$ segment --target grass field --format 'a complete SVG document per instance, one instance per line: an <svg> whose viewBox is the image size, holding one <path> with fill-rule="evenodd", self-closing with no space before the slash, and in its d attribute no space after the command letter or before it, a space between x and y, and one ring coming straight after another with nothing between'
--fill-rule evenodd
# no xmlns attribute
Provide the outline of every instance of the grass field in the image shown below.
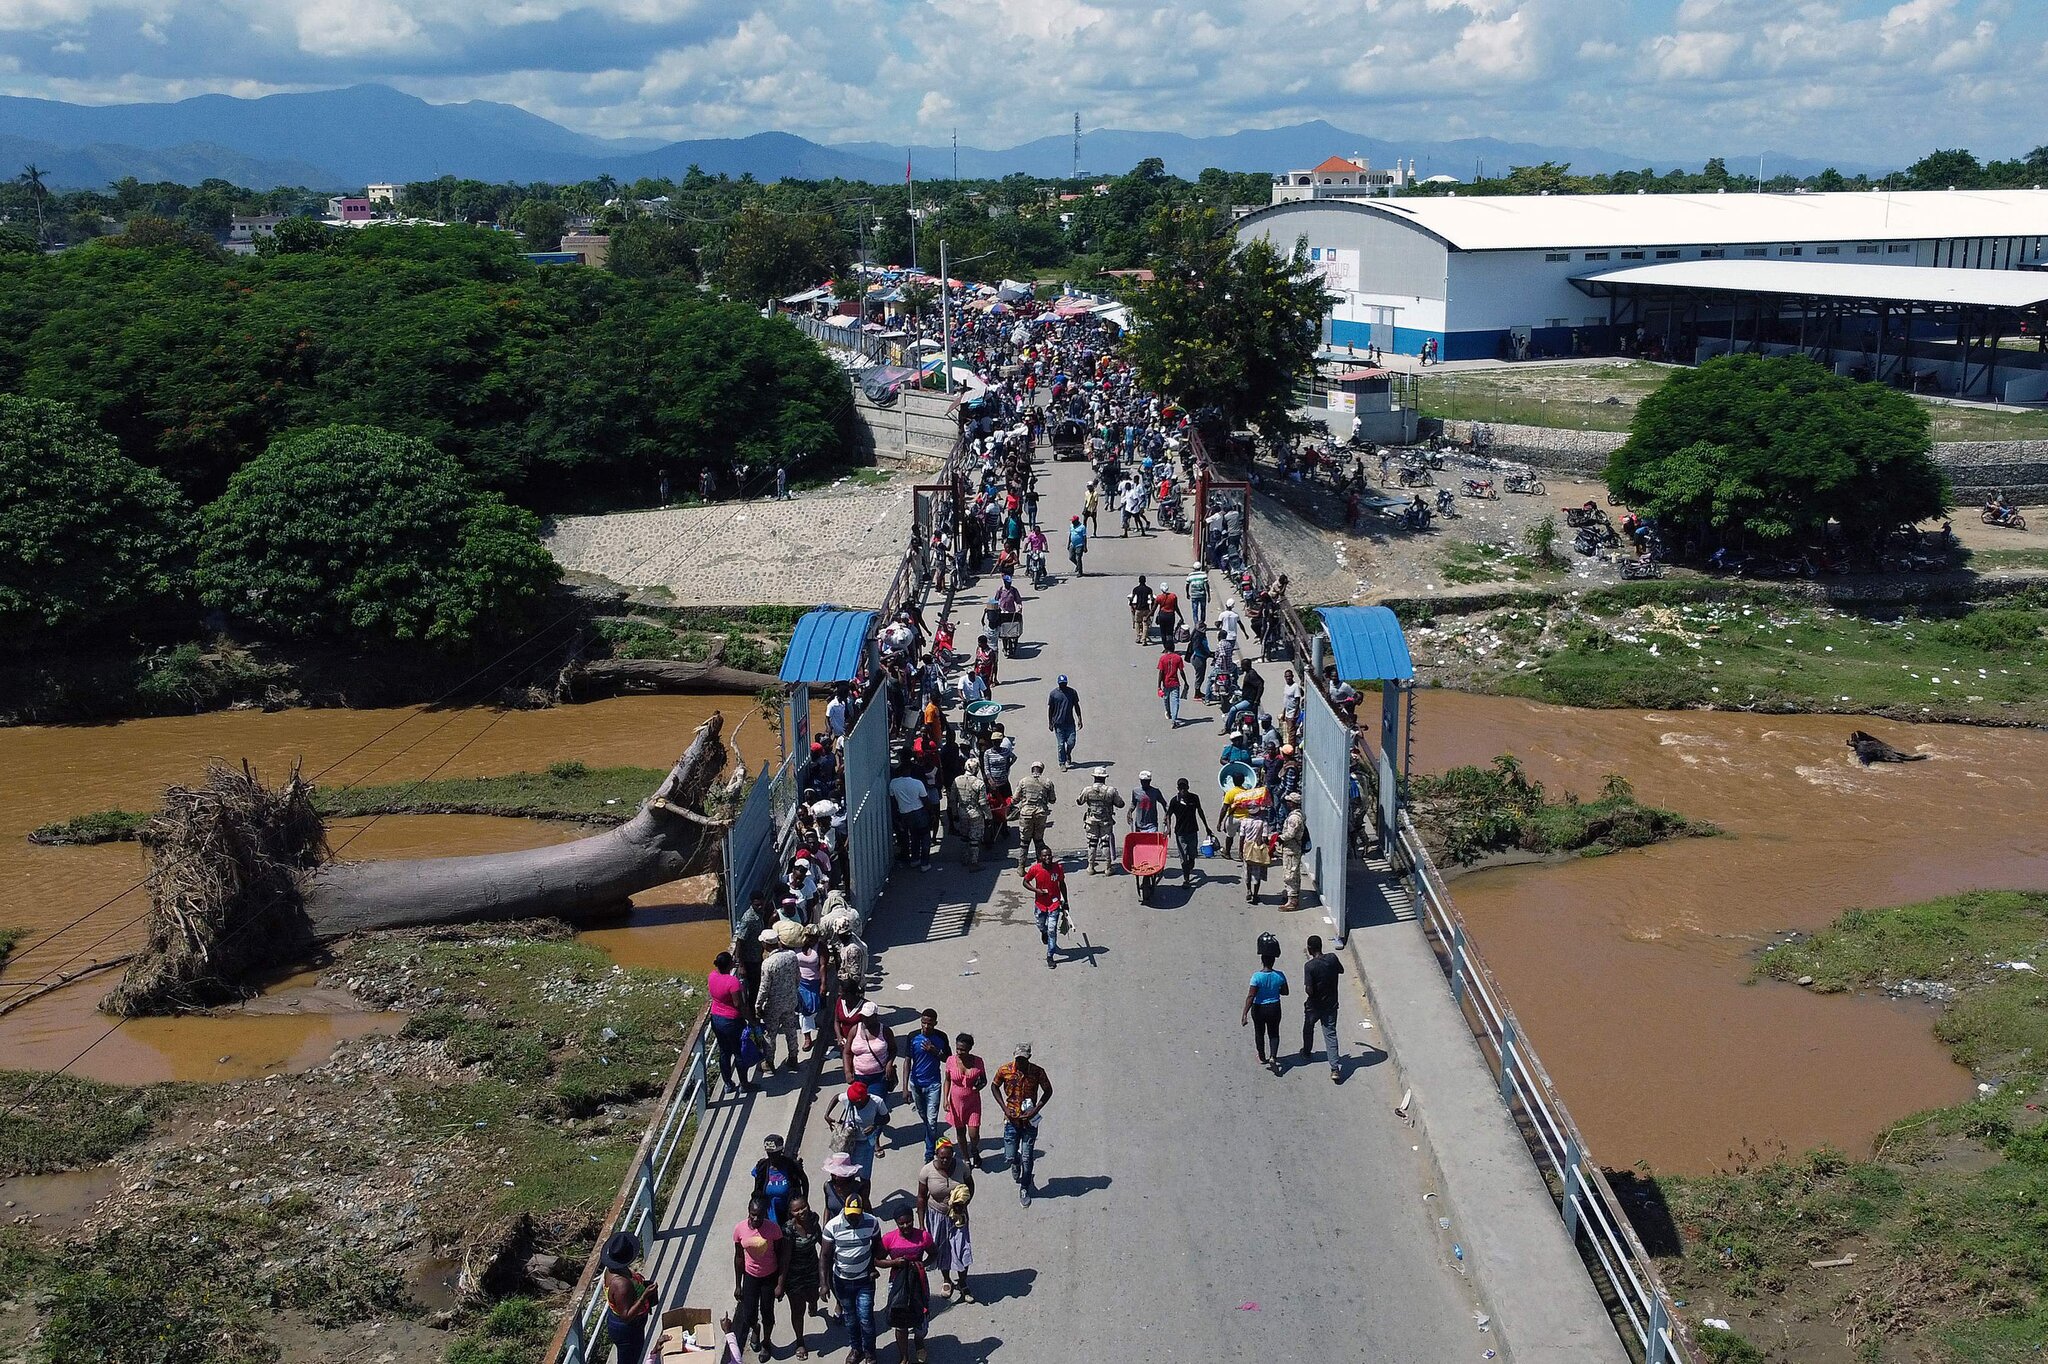
<svg viewBox="0 0 2048 1364"><path fill-rule="evenodd" d="M1624 360L1603 360L1563 365L1539 365L1425 374L1420 381L1419 401L1424 417L1603 431L1627 431L1637 405L1676 371L1671 367ZM1995 411L1927 402L1935 442L2048 438L2048 411Z"/></svg>
<svg viewBox="0 0 2048 1364"><path fill-rule="evenodd" d="M2048 1069L2048 988L2040 972L2005 963L2039 964L2048 945L2048 894L1979 892L1894 908L1852 911L1820 934L1767 952L1758 974L1783 982L1809 977L1817 990L1939 990L1949 996L1933 1027L1958 1060L1985 1079L1991 1090L1971 1103L1914 1116L1893 1126L1866 1157L1825 1150L1765 1162L1721 1176L1659 1180L1682 1249L1661 1265L1667 1282L1702 1316L1730 1317L1739 1334L1754 1316L1752 1340L1762 1341L1771 1321L1833 1322L1827 1358L1988 1362L2039 1358L2048 1348L2048 1118L2041 1106ZM1815 1270L1809 1262L1847 1255L1856 1263ZM1749 1358L1796 1359L1768 1348Z"/></svg>

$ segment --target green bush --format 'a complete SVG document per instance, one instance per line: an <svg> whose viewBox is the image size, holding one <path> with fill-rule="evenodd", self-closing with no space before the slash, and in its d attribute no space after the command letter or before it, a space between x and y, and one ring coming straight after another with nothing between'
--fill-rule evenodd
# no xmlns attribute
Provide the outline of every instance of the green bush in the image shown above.
<svg viewBox="0 0 2048 1364"><path fill-rule="evenodd" d="M71 636L109 621L145 618L185 601L189 584L188 542L193 513L172 482L124 457L113 441L67 404L0 395L0 639L16 645L51 636Z"/></svg>
<svg viewBox="0 0 2048 1364"><path fill-rule="evenodd" d="M148 817L144 812L107 809L84 814L64 821L45 824L32 831L29 837L32 842L47 845L95 845L109 842L134 840Z"/></svg>
<svg viewBox="0 0 2048 1364"><path fill-rule="evenodd" d="M1939 638L1961 647L1992 652L2039 651L2043 649L2043 617L2036 611L2012 608L1984 608L1971 611L1956 620L1943 623L1938 629Z"/></svg>
<svg viewBox="0 0 2048 1364"><path fill-rule="evenodd" d="M546 774L551 780L559 782L579 781L588 777L591 769L580 760L568 760L551 763L546 770Z"/></svg>
<svg viewBox="0 0 2048 1364"><path fill-rule="evenodd" d="M292 638L335 636L360 642L428 644L454 650L517 626L558 577L559 569L540 543L538 519L473 486L456 461L424 441L368 426L335 426L281 438L232 477L226 492L206 508L197 582L206 602L257 628Z"/></svg>
<svg viewBox="0 0 2048 1364"><path fill-rule="evenodd" d="M1703 1325L1697 1329L1695 1340L1703 1359L1709 1364L1766 1364L1766 1355L1734 1331Z"/></svg>
<svg viewBox="0 0 2048 1364"><path fill-rule="evenodd" d="M50 1283L50 1308L37 1347L40 1358L52 1364L90 1361L94 1364L271 1364L279 1353L258 1328L245 1286L227 1278L221 1248L204 1235L150 1236L109 1232L84 1253L70 1258Z"/></svg>

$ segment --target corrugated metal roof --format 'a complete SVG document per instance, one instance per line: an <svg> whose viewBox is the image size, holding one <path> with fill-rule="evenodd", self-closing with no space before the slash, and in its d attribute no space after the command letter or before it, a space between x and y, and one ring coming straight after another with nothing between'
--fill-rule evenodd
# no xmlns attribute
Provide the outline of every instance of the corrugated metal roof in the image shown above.
<svg viewBox="0 0 2048 1364"><path fill-rule="evenodd" d="M1387 606L1317 608L1330 640L1332 658L1340 678L1349 681L1374 680L1410 680L1415 675L1412 660L1399 620Z"/></svg>
<svg viewBox="0 0 2048 1364"><path fill-rule="evenodd" d="M1270 216L1332 210L1377 214L1424 230L1463 250L1610 248L1758 243L1909 241L1948 238L2048 235L2048 190L1857 192L1786 194L1679 194L1506 196L1462 195L1363 200L1321 199L1277 204L1241 219L1238 231L1258 230Z"/></svg>
<svg viewBox="0 0 2048 1364"><path fill-rule="evenodd" d="M810 611L797 622L779 675L782 683L826 683L853 680L859 668L875 612L821 608Z"/></svg>
<svg viewBox="0 0 2048 1364"><path fill-rule="evenodd" d="M1792 260L1710 259L1628 267L1577 278L1574 284L1671 288L1810 297L2011 308L2029 308L2048 301L2048 272L1881 265Z"/></svg>

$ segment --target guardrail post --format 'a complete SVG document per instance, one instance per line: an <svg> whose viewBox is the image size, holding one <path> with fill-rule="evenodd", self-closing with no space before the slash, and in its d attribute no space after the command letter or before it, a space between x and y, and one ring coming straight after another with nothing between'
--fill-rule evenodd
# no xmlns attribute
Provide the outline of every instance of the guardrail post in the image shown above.
<svg viewBox="0 0 2048 1364"><path fill-rule="evenodd" d="M559 1364L586 1364L588 1347L585 1339L580 1309L572 1304L568 1329L563 1348L563 1353Z"/></svg>
<svg viewBox="0 0 2048 1364"><path fill-rule="evenodd" d="M1455 924L1452 929L1451 944L1452 988L1454 1002L1463 1005L1466 988L1465 935L1462 924Z"/></svg>
<svg viewBox="0 0 2048 1364"><path fill-rule="evenodd" d="M1512 1106L1514 1089L1514 1069L1515 1055L1514 1050L1517 1039L1517 1031L1514 1019L1510 1016L1504 1020L1500 1046L1500 1061L1501 1067L1499 1079L1500 1092L1504 1102Z"/></svg>
<svg viewBox="0 0 2048 1364"><path fill-rule="evenodd" d="M1568 1236L1576 1245L1580 1220L1579 1203L1583 1188L1580 1172L1583 1155L1576 1133L1568 1138L1563 1176L1564 1205L1563 1213Z"/></svg>
<svg viewBox="0 0 2048 1364"><path fill-rule="evenodd" d="M1665 1337L1671 1325L1668 1310L1662 1295L1652 1289L1649 1325L1649 1339L1646 1343L1646 1364L1670 1364L1674 1356L1665 1348Z"/></svg>
<svg viewBox="0 0 2048 1364"><path fill-rule="evenodd" d="M709 1078L707 1057L705 1045L700 1034L694 1051L690 1073L684 1083L695 1086L694 1119L700 1130L708 1107Z"/></svg>

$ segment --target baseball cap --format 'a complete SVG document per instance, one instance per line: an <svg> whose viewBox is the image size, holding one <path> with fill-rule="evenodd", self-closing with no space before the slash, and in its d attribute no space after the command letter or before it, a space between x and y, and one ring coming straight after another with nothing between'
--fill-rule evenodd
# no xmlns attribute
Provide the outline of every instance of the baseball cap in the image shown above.
<svg viewBox="0 0 2048 1364"><path fill-rule="evenodd" d="M850 1216L858 1216L864 1213L865 1209L863 1201L859 1195L855 1194L847 1197L844 1202L843 1207L844 1214Z"/></svg>
<svg viewBox="0 0 2048 1364"><path fill-rule="evenodd" d="M1057 685L1066 685L1068 680L1067 675L1062 674L1057 677Z"/></svg>
<svg viewBox="0 0 2048 1364"><path fill-rule="evenodd" d="M865 1103L868 1097L868 1087L864 1082L856 1080L847 1085L846 1095L847 1099L857 1105Z"/></svg>
<svg viewBox="0 0 2048 1364"><path fill-rule="evenodd" d="M1139 780L1143 782L1151 780L1153 774L1148 770L1144 770L1139 773Z"/></svg>
<svg viewBox="0 0 2048 1364"><path fill-rule="evenodd" d="M1028 1041L1019 1041L1014 1048L1014 1056L1029 1059L1033 1054L1033 1044Z"/></svg>
<svg viewBox="0 0 2048 1364"><path fill-rule="evenodd" d="M1108 775L1108 769L1105 767L1095 767L1092 772L1092 776L1097 779L1105 779Z"/></svg>

